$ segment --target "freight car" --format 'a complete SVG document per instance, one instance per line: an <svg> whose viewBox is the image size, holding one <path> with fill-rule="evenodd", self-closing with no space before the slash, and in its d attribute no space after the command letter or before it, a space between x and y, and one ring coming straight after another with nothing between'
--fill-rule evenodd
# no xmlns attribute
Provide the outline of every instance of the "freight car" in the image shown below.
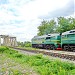
<svg viewBox="0 0 75 75"><path fill-rule="evenodd" d="M47 34L49 35L38 36L34 36L32 39L32 47L37 48L42 48L54 50L57 49L61 49L61 35L59 34Z"/></svg>

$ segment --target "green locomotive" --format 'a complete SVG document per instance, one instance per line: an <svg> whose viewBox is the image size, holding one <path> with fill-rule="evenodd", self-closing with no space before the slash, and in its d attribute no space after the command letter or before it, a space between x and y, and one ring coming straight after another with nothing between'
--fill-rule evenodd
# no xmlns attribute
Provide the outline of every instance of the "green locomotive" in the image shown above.
<svg viewBox="0 0 75 75"><path fill-rule="evenodd" d="M69 30L71 31L67 31L63 33L62 32L61 41L61 45L63 50L67 50L74 51L75 49L75 30Z"/></svg>
<svg viewBox="0 0 75 75"><path fill-rule="evenodd" d="M38 48L42 48L54 50L57 49L61 49L61 38L60 34L47 34L49 35L38 36L34 36L32 39L32 47Z"/></svg>
<svg viewBox="0 0 75 75"><path fill-rule="evenodd" d="M60 35L61 34L51 34L40 36L36 36L32 38L32 47L38 48L42 48L54 50L56 49L57 50L63 50L61 49L66 50L75 51L75 30L71 30L69 31L64 32Z"/></svg>

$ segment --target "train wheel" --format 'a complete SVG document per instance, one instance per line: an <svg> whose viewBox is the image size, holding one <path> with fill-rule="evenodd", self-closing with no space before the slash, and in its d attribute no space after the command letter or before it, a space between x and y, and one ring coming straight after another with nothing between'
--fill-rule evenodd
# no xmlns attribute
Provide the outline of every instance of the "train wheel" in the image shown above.
<svg viewBox="0 0 75 75"><path fill-rule="evenodd" d="M45 46L46 49L50 49L50 46L48 45Z"/></svg>
<svg viewBox="0 0 75 75"><path fill-rule="evenodd" d="M75 50L72 51L75 52Z"/></svg>
<svg viewBox="0 0 75 75"><path fill-rule="evenodd" d="M74 48L70 46L70 51L71 51L75 52L75 48Z"/></svg>
<svg viewBox="0 0 75 75"><path fill-rule="evenodd" d="M69 51L70 49L68 45L64 45L63 48L65 51Z"/></svg>
<svg viewBox="0 0 75 75"><path fill-rule="evenodd" d="M53 50L55 50L55 46L54 45L50 45L50 49Z"/></svg>

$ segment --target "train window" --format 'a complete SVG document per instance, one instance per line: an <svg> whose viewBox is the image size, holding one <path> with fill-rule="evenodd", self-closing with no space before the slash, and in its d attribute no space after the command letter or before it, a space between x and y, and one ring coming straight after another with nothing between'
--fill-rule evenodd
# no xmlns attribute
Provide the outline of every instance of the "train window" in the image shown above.
<svg viewBox="0 0 75 75"><path fill-rule="evenodd" d="M70 31L70 33L75 33L75 31Z"/></svg>
<svg viewBox="0 0 75 75"><path fill-rule="evenodd" d="M50 37L46 37L46 39L50 39Z"/></svg>
<svg viewBox="0 0 75 75"><path fill-rule="evenodd" d="M68 37L75 37L75 34L70 34L68 35L66 36Z"/></svg>

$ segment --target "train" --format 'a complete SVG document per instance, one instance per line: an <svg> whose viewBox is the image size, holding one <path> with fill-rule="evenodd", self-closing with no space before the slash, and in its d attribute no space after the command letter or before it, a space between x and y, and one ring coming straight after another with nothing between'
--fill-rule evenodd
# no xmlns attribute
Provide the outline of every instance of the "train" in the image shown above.
<svg viewBox="0 0 75 75"><path fill-rule="evenodd" d="M31 41L32 43L32 47L35 48L40 48L52 50L62 50L71 51L75 51L75 30L72 30L64 32L62 34L58 33L55 33L46 35L38 36L34 36Z"/></svg>

